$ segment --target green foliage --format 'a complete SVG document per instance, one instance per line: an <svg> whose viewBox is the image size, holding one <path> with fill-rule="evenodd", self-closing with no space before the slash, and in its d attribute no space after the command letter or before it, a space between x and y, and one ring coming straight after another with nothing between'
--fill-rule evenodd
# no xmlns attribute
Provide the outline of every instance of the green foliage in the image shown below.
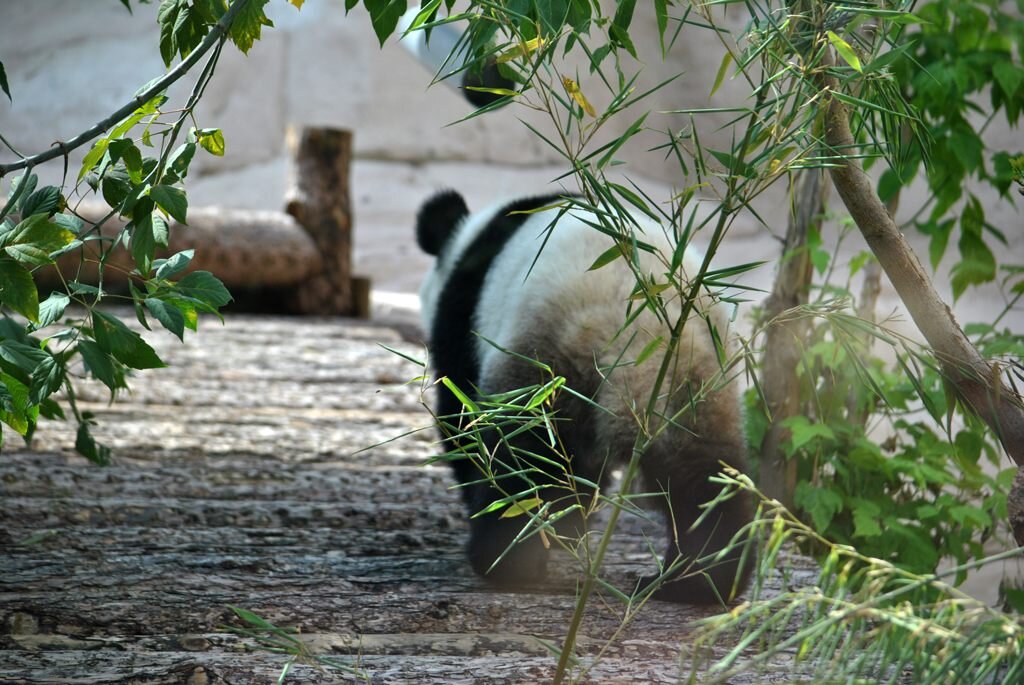
<svg viewBox="0 0 1024 685"><path fill-rule="evenodd" d="M756 525L765 541L759 557L760 568L748 601L729 612L701 620L692 641L692 676L707 684L734 682L739 674L778 676L778 662L784 660L787 679L793 682L836 683L900 682L978 684L1020 682L1024 677L1024 634L1018 621L958 592L939 576L928 573L914 573L844 545L836 544L801 522L775 502L764 498ZM808 572L794 567L789 551L795 546L822 548L823 563L815 578L807 578ZM1021 554L1019 548L969 565L956 567L944 575L961 575L969 569ZM732 477L732 487L751 490L750 482L741 477ZM736 645L722 654L722 644ZM781 585L782 592L770 588Z"/></svg>
<svg viewBox="0 0 1024 685"><path fill-rule="evenodd" d="M798 510L824 537L916 573L933 572L943 558L962 564L984 557L983 543L1001 530L1007 517L1006 500L1015 470L1003 468L998 443L984 424L970 413L958 411L963 426L952 426L958 403L933 356L892 332L856 318L848 286L821 285L819 301L786 316L805 316L809 324L798 368L801 395L794 415L781 421L788 434L783 446L786 458L796 462L796 488L792 498ZM966 328L981 352L990 358L1016 359L1024 352L1024 335L987 323ZM770 423L756 387L747 392L750 439L753 445L761 444ZM830 256L811 241L808 249L824 254L822 272L831 273ZM895 361L883 362L872 347L882 346ZM849 272L856 273L863 261L857 257Z"/></svg>
<svg viewBox="0 0 1024 685"><path fill-rule="evenodd" d="M261 35L262 27L272 25L263 12L268 0L161 0L155 17L160 28L159 50L165 63L212 51L185 106L166 110L167 96L158 92L136 108L119 110L85 155L74 192L80 192L83 182L105 201L111 213L96 225L87 225L71 210L64 187L39 187L28 160L27 171L11 180L6 201L0 210L0 420L10 430L30 440L40 418L65 419L64 405L77 425L76 450L96 463L108 463L111 450L94 440L94 417L78 407L74 383L85 374L97 379L115 396L131 372L165 366L153 348L113 313L98 309L103 304L120 301L132 304L139 323L148 330L153 319L181 340L186 328L195 332L200 314L215 314L232 299L220 281L208 272L189 270L195 251L186 250L162 259L156 255L168 246L174 223L187 223L188 201L183 185L197 148L219 157L225 153L225 140L219 128L187 128L219 59L221 49L208 39L213 31L223 32L245 53ZM105 288L104 274L115 267L112 257L125 251L130 258L127 295ZM40 294L35 276L38 269L56 271L64 288ZM104 226L114 215L125 218L125 228L113 235ZM10 97L6 75L0 63L0 88ZM85 265L95 267L98 281L85 280ZM131 12L130 0L120 1ZM289 0L298 8L302 0Z"/></svg>
<svg viewBox="0 0 1024 685"><path fill-rule="evenodd" d="M933 195L912 221L931 238L930 257L937 264L954 238L960 255L951 278L955 296L1003 276L1011 312L1024 292L1024 266L1001 263L997 256L1005 236L987 220L982 202L966 189L967 180L981 180L1005 193L1022 166L1010 151L986 151L974 122L983 111L976 100L989 95L989 121L1001 114L1012 124L1019 119L1021 21L995 0L942 0L908 3L753 0L742 5L751 15L746 33L736 38L717 23L717 4L653 2L660 47L667 54L685 30L714 30L724 49L712 92L717 91L730 71L750 84L751 96L732 106L674 110L687 120L682 130L658 130L660 119L643 110L643 99L671 83L671 78L644 93L636 93L634 1L621 0L612 8L584 0L509 2L470 2L459 16L470 23L456 50L471 55L471 69L493 60L519 86L471 117L514 102L549 115L550 126L527 124L542 142L560 155L579 186L580 204L600 217L593 227L612 238L612 245L590 267L598 270L619 259L635 269L636 284L623 329L645 308L670 324L676 340L699 292L725 302L743 302L749 291L734 280L757 264L713 270L710 262L739 211L758 216L751 202L778 180L840 164L884 162L878 191L893 200L917 173L925 173ZM807 247L821 285L818 303L784 315L815 317L801 362L802 405L797 417L787 420L789 458L797 460L801 514L850 548L835 546L780 511L764 519L775 533L759 577L771 575L780 540L798 538L821 553L825 563L818 586L738 608L713 629L708 644L739 626L745 630L739 647L713 673L727 673L747 644L767 644L766 656L798 648L798 661L831 682L894 678L906 669L937 682L955 673L974 683L1004 668L1020 676L1021 638L1013 622L961 599L927 575L944 556L963 562L982 557L982 544L1005 518L1006 472L993 477L981 467L996 463L996 440L960 406L931 355L850 312L847 287L830 282L835 265L816 234ZM678 161L677 194L668 202L653 202L638 183L611 181L605 176L641 136L662 135L652 151ZM630 228L634 211L658 219L678 244L660 273L641 273L633 256L653 248ZM525 411L523 396L511 416L500 409L509 396L465 404L473 426L545 426L544 415ZM524 520L522 535L556 535L545 527L551 514L528 487L509 490L499 505ZM848 149L823 149L826 110L836 100L848 110L857 143ZM985 354L1009 357L1024 351L1017 331L998 330L999 320L989 329L972 333ZM599 569L588 566L554 680L565 678L580 618ZM687 284L672 277L689 240L701 230L708 256ZM732 144L711 150L700 139L706 115L731 113ZM390 3L365 2L379 38L393 28ZM575 49L594 78L587 84L560 57ZM747 404L758 407L758 370L749 346L743 361L754 386ZM870 343L892 345L898 361L885 364L869 352ZM748 429L757 445L767 424L763 411L753 411ZM442 21L436 3L426 3L420 28ZM717 200L699 214L692 201L699 192ZM666 318L666 302L682 302L682 319ZM649 364L662 353L660 341L644 352ZM609 136L607 124L621 115L629 117ZM635 408L641 423L657 405ZM739 363L720 352L724 370ZM615 502L610 530L623 503ZM795 637L787 626L802 619Z"/></svg>
<svg viewBox="0 0 1024 685"><path fill-rule="evenodd" d="M228 0L162 0L158 10L157 19L160 29L160 53L166 65L170 66L176 55L184 60L202 41L227 11L229 6ZM273 23L266 17L265 7L269 0L247 0L241 10L235 17L228 30L228 36L243 53L247 53L256 41L260 39L263 26L272 27Z"/></svg>
<svg viewBox="0 0 1024 685"><path fill-rule="evenodd" d="M369 676L359 668L358 663L352 664L316 652L301 636L299 630L292 628L282 628L245 607L227 606L242 623L244 627L228 626L223 629L254 642L257 649L287 656L288 658L279 675L276 682L280 685L285 682L290 671L295 664L307 664L336 670L350 677L366 683L370 682Z"/></svg>
<svg viewBox="0 0 1024 685"><path fill-rule="evenodd" d="M9 87L8 78L7 80L6 72L1 61L0 63L0 88L9 99L9 100L13 102Z"/></svg>
<svg viewBox="0 0 1024 685"><path fill-rule="evenodd" d="M953 266L953 291L956 299L970 286L995 281L998 268L991 241L1007 244L1002 233L987 223L985 207L969 189L972 179L994 187L1007 199L1012 177L1007 159L1021 151L987 150L980 134L991 122L1001 119L1013 126L1019 123L1024 103L1020 96L1024 85L1024 19L996 0L933 0L915 7L918 24L892 27L892 40L909 47L903 56L887 65L909 103L916 109L929 132L928 138L906 147L904 158L885 173L879 192L885 200L923 170L933 194L915 214L914 225L931 237L931 261L936 266L959 222L959 260ZM952 221L959 212L960 222Z"/></svg>

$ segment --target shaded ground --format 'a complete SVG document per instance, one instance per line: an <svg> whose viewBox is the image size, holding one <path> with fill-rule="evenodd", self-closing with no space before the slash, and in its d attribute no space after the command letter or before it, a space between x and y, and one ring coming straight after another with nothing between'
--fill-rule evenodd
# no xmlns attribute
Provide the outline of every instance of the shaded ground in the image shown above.
<svg viewBox="0 0 1024 685"><path fill-rule="evenodd" d="M108 407L103 387L87 385L82 400L99 420L98 437L116 450L115 465L95 468L71 452L71 431L45 426L28 451L5 454L0 465L0 677L1 683L273 683L286 658L260 650L224 627L241 625L227 605L242 606L281 626L296 627L313 650L353 663L374 683L524 683L549 681L555 662L541 641L562 639L572 610L574 581L567 574L529 592L499 593L471 574L460 553L466 527L446 469L422 465L433 449L433 431L421 431L364 451L359 450L409 432L430 420L420 405L419 367L380 347L378 341L421 359L422 347L403 341L394 329L357 322L233 316L225 327L211 321L183 345L168 334L147 337L172 367L138 375L129 394ZM585 664L614 638L585 680L606 683L677 682L693 609L653 602L619 634L621 606L606 595L593 604L582 627ZM606 564L607 579L626 588L650 560L634 520ZM299 664L288 678L291 683L347 682L352 676Z"/></svg>

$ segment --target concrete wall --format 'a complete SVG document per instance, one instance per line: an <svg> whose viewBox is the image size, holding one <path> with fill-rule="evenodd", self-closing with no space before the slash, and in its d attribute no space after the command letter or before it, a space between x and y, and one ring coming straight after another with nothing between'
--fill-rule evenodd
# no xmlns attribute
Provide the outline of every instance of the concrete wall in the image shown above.
<svg viewBox="0 0 1024 685"><path fill-rule="evenodd" d="M223 127L227 141L227 157L197 156L189 186L192 203L261 208L280 208L289 172L284 130L290 125L331 125L354 130L356 158L353 179L358 224L357 250L373 250L374 241L391 250L410 247L408 222L422 197L440 186L464 187L472 206L483 204L498 196L538 191L564 171L558 155L524 127L520 117L554 136L548 118L519 105L448 127L471 111L459 94L444 86L427 87L430 74L393 41L380 48L361 6L346 17L342 0L307 0L300 12L283 0L274 0L266 8L276 27L267 31L247 57L228 46L198 112L199 125ZM128 99L137 87L164 71L157 50L156 5L137 5L133 17L115 0L4 0L0 5L0 57L6 66L15 102L0 104L0 131L17 149L29 154L78 133ZM634 22L636 43L647 66L637 84L638 93L674 74L683 75L643 106L653 111L646 124L657 131L679 130L688 120L665 110L742 104L748 87L730 79L713 99L707 97L722 54L710 32L689 31L662 62L650 7L643 3ZM679 173L662 153L645 153L645 148L664 141L663 134L651 132L618 155L628 162L618 173L639 178L658 200L668 197ZM786 215L785 189L781 184L757 206L770 229L745 216L733 236L743 254L774 258L774 235L782 233ZM1017 208L990 193L981 192L990 220L1009 236L1009 255L1024 255L1023 221ZM589 98L600 108L611 96L577 61L562 68L580 80ZM732 132L718 129L732 114L701 121L702 142L709 147L727 148ZM619 134L642 110L624 112L594 138L597 145ZM986 134L992 146L1014 148L1017 132L995 125ZM172 90L172 103L182 103L192 85L189 77ZM904 196L903 212L911 213L924 194L918 189ZM51 164L37 170L49 181L60 180L60 164ZM743 18L734 11L725 19L739 28ZM393 286L410 290L412 281L399 279ZM84 149L72 156L73 173ZM860 250L859 238L853 237L850 251ZM371 265L373 269L387 268L382 260ZM406 256L422 264L413 250Z"/></svg>
<svg viewBox="0 0 1024 685"><path fill-rule="evenodd" d="M289 172L284 130L290 125L331 125L354 130L356 156L352 180L356 214L356 264L381 287L412 292L426 261L412 243L410 225L417 205L429 193L444 186L462 188L473 207L504 195L538 192L565 171L558 155L527 130L520 117L552 134L547 118L518 105L449 127L472 110L458 94L443 86L428 87L429 73L393 40L380 49L362 6L346 17L342 0L307 0L300 12L283 0L273 0L266 8L275 25L246 57L229 45L198 112L199 125L224 128L228 153L223 159L199 153L189 183L191 203L274 209L281 206ZM14 102L0 102L0 133L23 153L31 154L83 130L129 98L137 87L162 73L154 5L137 5L133 17L115 0L5 0L0 3L0 59L6 65ZM643 106L653 111L646 124L656 130L679 130L688 120L665 110L743 104L748 86L729 79L712 100L708 96L722 51L709 31L686 32L662 62L650 7L642 2L634 22L636 43L647 66L636 86L637 93L679 72L683 75ZM757 205L769 229L749 216L741 217L724 257L775 259L786 218L786 190L781 183ZM644 149L664 141L663 135L650 133L620 154L628 163L616 173L637 178L656 200L670 197L679 173L661 152L647 153ZM1008 234L1006 261L1024 262L1024 222L1018 208L984 189L979 189L991 222ZM600 108L611 96L578 62L562 67L580 80L589 98ZM700 121L703 144L726 149L732 132L718 129L732 114ZM965 296L970 321L1001 305L991 290ZM622 114L595 137L595 145L613 138L633 121L641 109ZM986 135L994 148L1019 146L1015 132L995 124ZM904 195L901 211L908 216L924 196L919 188ZM59 181L62 170L58 162L36 170L49 182ZM193 83L176 85L171 103L182 103ZM740 12L729 12L725 21L738 29L744 20ZM864 248L858 236L851 237L844 248L851 253ZM754 278L762 286L771 282L770 268ZM70 172L75 173L84 148L72 156ZM882 305L897 303L890 290ZM0 160L11 154L0 149Z"/></svg>

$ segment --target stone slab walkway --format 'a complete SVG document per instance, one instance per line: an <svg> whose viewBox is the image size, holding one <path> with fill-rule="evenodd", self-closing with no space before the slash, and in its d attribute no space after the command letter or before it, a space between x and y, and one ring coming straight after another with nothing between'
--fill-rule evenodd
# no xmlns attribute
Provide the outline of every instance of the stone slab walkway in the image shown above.
<svg viewBox="0 0 1024 685"><path fill-rule="evenodd" d="M549 681L556 661L545 645L562 639L573 608L575 579L566 571L543 587L515 593L495 591L471 573L461 554L466 526L446 468L423 465L436 448L423 406L420 368L380 345L423 359L424 350L389 327L348 320L315 320L234 315L223 326L209 319L183 345L170 335L146 336L171 366L132 378L132 391L110 405L103 386L83 384L82 402L98 419L97 437L115 450L115 464L100 468L73 454L71 427L45 424L28 449L5 453L0 461L0 683L236 684L274 683L288 657L267 651L230 629L245 627L229 607L243 607L280 626L297 629L305 650L350 664L360 675L298 663L286 683L529 683ZM583 683L670 683L686 676L687 623L702 613L654 601L621 629L622 606L610 595L602 595L590 607L582 629ZM625 588L650 562L637 521L630 521L605 568L607 579Z"/></svg>

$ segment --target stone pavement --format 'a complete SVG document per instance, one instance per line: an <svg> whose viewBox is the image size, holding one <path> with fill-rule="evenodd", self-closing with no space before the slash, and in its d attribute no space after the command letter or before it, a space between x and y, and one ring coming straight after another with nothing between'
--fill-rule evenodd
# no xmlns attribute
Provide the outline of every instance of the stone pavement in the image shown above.
<svg viewBox="0 0 1024 685"><path fill-rule="evenodd" d="M422 359L423 346L403 339L393 327L349 320L230 315L225 326L209 318L183 344L165 333L146 336L171 366L132 378L132 391L109 405L104 387L84 381L81 406L97 415L97 437L115 449L115 464L102 469L73 454L71 427L45 423L30 448L8 453L0 463L0 683L248 684L273 682L287 660L230 631L242 626L228 605L250 610L279 626L297 628L308 650L349 662L374 683L528 683L549 681L555 662L543 642L561 640L571 616L575 579L565 571L544 586L520 592L498 592L473 575L461 555L466 525L446 467L423 465L436 448L421 400L420 368L380 345ZM596 663L583 682L618 683L677 682L690 631L686 623L703 612L653 601L621 631L621 606L608 594L594 601L583 624L582 662ZM612 584L625 588L651 562L635 519L615 543L604 573ZM361 682L336 670L298 664L287 683ZM413 336L416 328L391 311L391 320Z"/></svg>

